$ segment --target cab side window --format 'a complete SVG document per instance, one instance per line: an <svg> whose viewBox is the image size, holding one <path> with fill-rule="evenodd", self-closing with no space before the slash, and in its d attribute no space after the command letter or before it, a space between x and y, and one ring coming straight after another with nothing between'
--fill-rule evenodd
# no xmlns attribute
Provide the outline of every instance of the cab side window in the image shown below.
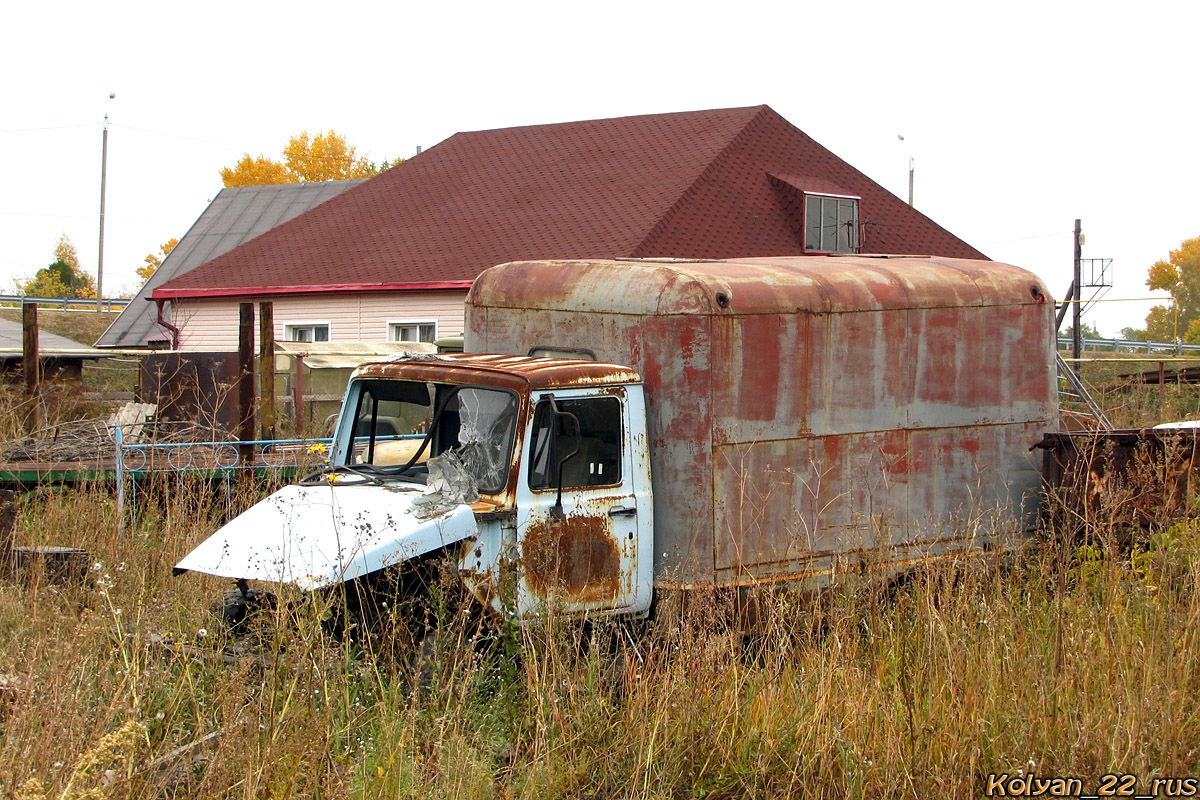
<svg viewBox="0 0 1200 800"><path fill-rule="evenodd" d="M532 489L558 489L558 465L561 460L562 488L581 488L616 485L621 482L622 431L621 402L616 396L557 400L559 414L555 414L549 401L540 401L535 408L529 476L529 484Z"/></svg>

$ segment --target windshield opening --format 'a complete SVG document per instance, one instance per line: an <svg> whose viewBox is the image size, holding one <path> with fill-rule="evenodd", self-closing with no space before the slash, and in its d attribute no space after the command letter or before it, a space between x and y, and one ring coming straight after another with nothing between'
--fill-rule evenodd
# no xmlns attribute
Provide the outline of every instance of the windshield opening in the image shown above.
<svg viewBox="0 0 1200 800"><path fill-rule="evenodd" d="M428 434L430 440L406 475L408 479L425 480L428 460L452 451L482 493L499 493L506 485L516 427L517 397L510 391L473 386L458 386L408 381L361 381L356 403L347 464L368 464L377 468L401 468L417 456Z"/></svg>

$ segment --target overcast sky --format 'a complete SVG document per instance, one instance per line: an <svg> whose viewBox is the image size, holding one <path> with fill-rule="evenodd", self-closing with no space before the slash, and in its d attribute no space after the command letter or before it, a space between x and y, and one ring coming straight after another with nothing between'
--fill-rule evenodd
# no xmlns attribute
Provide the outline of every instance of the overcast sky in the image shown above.
<svg viewBox="0 0 1200 800"><path fill-rule="evenodd" d="M661 3L651 2L368 3L136 3L118 2L20 3L7 8L0 58L7 90L0 106L0 294L51 261L57 235L68 233L86 270L97 268L102 121L110 115L104 266L105 294L137 288L134 270L165 240L183 235L222 186L217 171L247 153L276 157L292 133L334 128L376 162L428 148L459 131L640 114L765 104L901 198L906 196L908 159L915 158L915 206L991 257L1035 270L1059 298L1070 284L1073 220L1083 219L1085 258L1112 258L1115 281L1105 300L1147 298L1145 271L1186 238L1200 236L1200 163L1196 48L1199 2L921 2ZM1086 319L1108 336L1143 321L1149 301L1099 303Z"/></svg>

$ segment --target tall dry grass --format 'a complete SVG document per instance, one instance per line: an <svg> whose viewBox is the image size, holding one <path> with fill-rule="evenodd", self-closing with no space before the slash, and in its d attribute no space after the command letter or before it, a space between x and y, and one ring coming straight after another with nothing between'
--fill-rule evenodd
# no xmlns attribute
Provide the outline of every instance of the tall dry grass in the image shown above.
<svg viewBox="0 0 1200 800"><path fill-rule="evenodd" d="M340 641L323 632L331 611L325 600L292 597L261 630L263 660L249 657L227 664L214 658L223 648L207 607L227 583L197 575L170 577L171 566L230 513L222 490L200 482L166 479L139 494L140 518L121 523L108 485L31 493L20 500L18 540L85 547L94 561L85 587L53 586L42 580L0 583L0 673L16 677L0 695L0 795L18 797L572 798L577 797L978 797L989 773L1080 776L1091 789L1103 773L1134 773L1145 787L1154 777L1200 775L1200 543L1193 523L1162 524L1130 535L1100 509L1064 536L1032 542L1003 566L978 560L939 564L898 585L867 585L810 595L769 593L760 599L757 622L747 627L727 595L696 593L684 605L663 597L660 616L646 624L557 619L524 628L481 621L452 602L438 603L436 647L421 681L394 658L385 627ZM234 511L253 502L265 487L245 486L233 496Z"/></svg>

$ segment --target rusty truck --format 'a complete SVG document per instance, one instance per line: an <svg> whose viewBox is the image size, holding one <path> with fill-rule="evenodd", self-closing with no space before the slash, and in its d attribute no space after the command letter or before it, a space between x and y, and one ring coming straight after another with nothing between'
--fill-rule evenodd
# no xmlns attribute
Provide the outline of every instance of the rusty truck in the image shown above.
<svg viewBox="0 0 1200 800"><path fill-rule="evenodd" d="M712 260L638 259L514 261L483 271L467 295L465 354L402 356L358 367L349 382L325 470L277 492L218 530L176 566L246 582L291 583L307 590L338 586L428 558L449 562L474 597L497 612L529 620L549 609L645 616L657 590L703 586L752 587L784 581L816 586L873 570L897 571L933 559L1000 546L1033 530L1038 512L1042 451L1033 447L1058 425L1053 304L1039 278L1018 267L983 260L847 255Z"/></svg>

